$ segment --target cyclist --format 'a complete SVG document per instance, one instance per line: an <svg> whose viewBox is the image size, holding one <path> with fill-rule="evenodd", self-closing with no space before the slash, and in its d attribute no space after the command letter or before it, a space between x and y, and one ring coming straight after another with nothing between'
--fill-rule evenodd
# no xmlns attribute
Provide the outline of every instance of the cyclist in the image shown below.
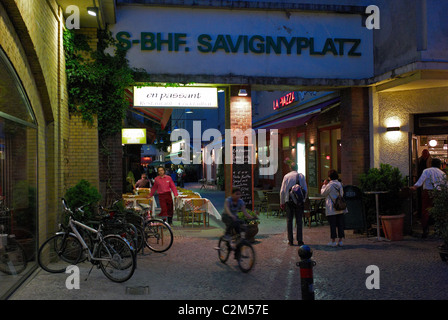
<svg viewBox="0 0 448 320"><path fill-rule="evenodd" d="M241 190L238 188L233 188L232 191L231 196L226 199L224 205L224 213L222 217L222 221L226 224L225 239L227 240L231 240L231 232L233 228L239 235L241 231L241 226L244 222L238 217L238 212L243 212L244 216L249 219L255 218L247 213L245 204L241 197Z"/></svg>

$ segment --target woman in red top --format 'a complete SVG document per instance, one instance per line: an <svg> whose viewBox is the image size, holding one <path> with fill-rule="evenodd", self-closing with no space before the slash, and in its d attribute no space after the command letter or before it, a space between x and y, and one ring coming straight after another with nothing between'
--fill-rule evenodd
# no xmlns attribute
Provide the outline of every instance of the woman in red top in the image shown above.
<svg viewBox="0 0 448 320"><path fill-rule="evenodd" d="M174 183L171 177L165 174L165 167L158 167L158 176L154 180L154 184L151 190L149 197L154 196L155 192L158 192L161 211L160 215L165 220L166 216L168 220L168 224L172 224L172 219L174 211L172 197L171 190L177 198L178 193Z"/></svg>

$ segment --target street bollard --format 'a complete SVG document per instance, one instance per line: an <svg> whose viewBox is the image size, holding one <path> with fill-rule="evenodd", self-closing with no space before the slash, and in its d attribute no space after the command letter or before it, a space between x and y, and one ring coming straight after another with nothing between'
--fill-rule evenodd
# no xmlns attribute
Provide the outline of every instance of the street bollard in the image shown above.
<svg viewBox="0 0 448 320"><path fill-rule="evenodd" d="M298 250L298 254L302 261L295 263L300 269L301 282L302 300L314 300L315 296L314 296L313 273L313 268L316 264L316 262L311 260L312 255L312 251L310 247L306 245L302 245Z"/></svg>

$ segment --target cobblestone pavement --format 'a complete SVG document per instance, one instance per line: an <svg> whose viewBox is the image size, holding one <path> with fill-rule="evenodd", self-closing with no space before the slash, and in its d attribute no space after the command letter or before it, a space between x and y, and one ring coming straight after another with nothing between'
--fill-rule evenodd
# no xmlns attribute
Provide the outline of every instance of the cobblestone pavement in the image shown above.
<svg viewBox="0 0 448 320"><path fill-rule="evenodd" d="M68 290L65 286L66 274L50 274L40 269L10 298L14 300L29 299L93 300L102 299L133 300L137 299L206 300L216 299L285 300L301 300L300 271L296 264L299 260L297 253L298 247L286 245L285 218L263 217L260 226L260 232L254 245L257 256L256 266L250 273L244 274L238 269L236 261L230 258L227 264L220 263L214 248L223 230L218 222L214 221L213 226L206 229L174 227L175 241L171 249L167 253L157 254L145 250L145 254L138 257L138 267L133 277L125 283L119 284L108 281L99 269L94 269L86 281L84 281L90 267L86 264L81 265L81 282L79 290ZM314 270L314 283L316 300L431 299L441 300L448 299L448 264L441 261L436 250L439 243L436 239L425 240L409 237L397 242L376 242L348 231L344 247L334 248L327 246L329 231L328 225L304 228L304 240L313 250L316 263ZM368 265L377 265L380 271L380 289L367 290L365 283L367 278L366 269ZM138 287L144 287L148 290L141 294L133 294Z"/></svg>

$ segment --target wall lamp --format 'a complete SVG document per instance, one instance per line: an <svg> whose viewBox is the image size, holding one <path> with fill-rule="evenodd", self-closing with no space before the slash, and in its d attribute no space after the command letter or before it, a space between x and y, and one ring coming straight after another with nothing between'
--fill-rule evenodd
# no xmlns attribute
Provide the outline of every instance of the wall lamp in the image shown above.
<svg viewBox="0 0 448 320"><path fill-rule="evenodd" d="M248 95L246 89L240 89L238 93L238 96L247 96Z"/></svg>
<svg viewBox="0 0 448 320"><path fill-rule="evenodd" d="M98 8L96 7L88 7L87 9L87 13L92 16L97 16L98 12Z"/></svg>
<svg viewBox="0 0 448 320"><path fill-rule="evenodd" d="M400 131L400 127L396 126L397 127L387 127L386 131L389 132L393 132Z"/></svg>

